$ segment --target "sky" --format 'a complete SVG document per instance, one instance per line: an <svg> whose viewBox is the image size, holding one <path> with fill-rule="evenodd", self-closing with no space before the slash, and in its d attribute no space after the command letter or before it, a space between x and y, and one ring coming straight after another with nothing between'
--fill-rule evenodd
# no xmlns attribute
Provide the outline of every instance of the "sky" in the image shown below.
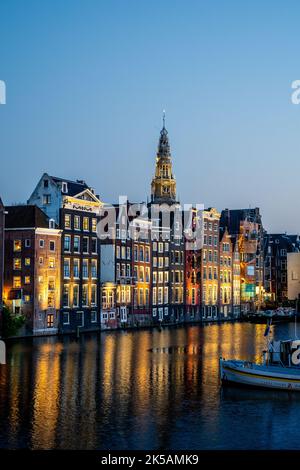
<svg viewBox="0 0 300 470"><path fill-rule="evenodd" d="M265 228L271 232L300 233L300 107L291 102L292 82L300 78L299 43L300 2L294 1L259 1L127 0L18 0L0 0L0 80L6 81L6 105L0 105L0 194L5 204L26 202L43 172L69 179L83 179L94 188L104 202L116 202L120 195L127 195L131 201L145 201L150 194L150 185L154 172L156 150L162 122L162 111L166 109L166 124L169 134L178 196L182 203L200 203L218 209L260 207Z"/></svg>

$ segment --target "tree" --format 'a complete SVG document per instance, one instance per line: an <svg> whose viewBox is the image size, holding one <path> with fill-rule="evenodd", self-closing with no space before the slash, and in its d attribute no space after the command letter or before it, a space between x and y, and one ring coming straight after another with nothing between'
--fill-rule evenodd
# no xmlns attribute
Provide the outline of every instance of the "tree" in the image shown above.
<svg viewBox="0 0 300 470"><path fill-rule="evenodd" d="M2 320L2 336L5 338L16 335L21 327L25 324L25 317L22 315L12 315L11 311L9 310L7 306L3 305Z"/></svg>

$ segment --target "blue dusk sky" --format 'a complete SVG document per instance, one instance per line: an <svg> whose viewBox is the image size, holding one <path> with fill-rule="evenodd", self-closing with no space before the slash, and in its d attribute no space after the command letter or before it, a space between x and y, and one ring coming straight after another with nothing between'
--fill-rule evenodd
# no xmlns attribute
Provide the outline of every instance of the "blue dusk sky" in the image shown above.
<svg viewBox="0 0 300 470"><path fill-rule="evenodd" d="M0 79L5 81L7 89L7 105L0 105L0 193L5 203L26 202L43 172L71 179L83 179L97 191L105 202L117 201L119 194L125 194L133 201L143 201L149 196L159 132L162 124L162 110L166 109L166 126L169 132L177 190L181 202L198 203L223 209L260 206L265 227L270 231L300 233L300 107L291 103L291 83L300 78L299 44L300 40L300 3L296 1L268 1L116 0L18 0L0 0Z"/></svg>

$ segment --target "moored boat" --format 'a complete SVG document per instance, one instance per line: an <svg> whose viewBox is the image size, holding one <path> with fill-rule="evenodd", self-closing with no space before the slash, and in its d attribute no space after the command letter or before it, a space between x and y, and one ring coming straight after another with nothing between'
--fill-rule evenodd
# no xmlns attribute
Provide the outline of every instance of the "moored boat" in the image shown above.
<svg viewBox="0 0 300 470"><path fill-rule="evenodd" d="M263 352L263 359L262 363L232 359L228 361L220 357L220 376L222 385L231 384L263 388L300 391L300 342L297 338L284 341L274 341L268 342L267 350ZM268 336L270 328L270 323L266 330L265 336Z"/></svg>

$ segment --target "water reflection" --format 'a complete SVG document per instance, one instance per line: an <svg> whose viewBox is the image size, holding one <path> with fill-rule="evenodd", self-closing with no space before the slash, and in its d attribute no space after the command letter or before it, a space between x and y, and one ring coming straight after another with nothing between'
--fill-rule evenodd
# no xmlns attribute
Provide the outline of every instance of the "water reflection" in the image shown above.
<svg viewBox="0 0 300 470"><path fill-rule="evenodd" d="M152 449L291 448L299 448L300 394L233 389L219 390L219 356L258 360L265 346L264 325L240 324L223 324L148 331L117 332L98 335L87 335L77 340L70 338L40 338L12 343L8 346L8 365L0 367L0 447L11 448L27 447L35 449L67 448L76 449ZM294 335L294 325L277 326L273 333L276 339Z"/></svg>

